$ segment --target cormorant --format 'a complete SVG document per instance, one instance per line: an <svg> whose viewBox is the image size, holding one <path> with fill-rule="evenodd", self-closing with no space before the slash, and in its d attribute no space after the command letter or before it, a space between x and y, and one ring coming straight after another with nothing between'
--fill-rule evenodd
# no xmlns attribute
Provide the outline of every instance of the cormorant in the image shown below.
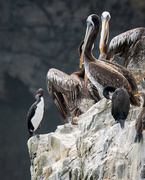
<svg viewBox="0 0 145 180"><path fill-rule="evenodd" d="M103 93L103 94L106 99L110 99L112 100L112 104L111 113L113 117L115 120L116 121L120 123L122 129L123 127L124 129L124 124L129 112L130 104L129 96L126 90L122 88L117 88L110 86L108 86L104 88Z"/></svg>

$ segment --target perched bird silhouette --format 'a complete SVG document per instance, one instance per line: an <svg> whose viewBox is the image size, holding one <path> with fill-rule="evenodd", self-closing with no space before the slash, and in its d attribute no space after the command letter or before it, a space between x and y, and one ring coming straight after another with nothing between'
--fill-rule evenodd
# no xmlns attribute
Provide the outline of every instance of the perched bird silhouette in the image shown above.
<svg viewBox="0 0 145 180"><path fill-rule="evenodd" d="M29 135L29 139L32 135L33 136L34 131L36 131L40 126L40 124L42 120L44 112L44 104L43 93L43 89L41 88L37 90L37 93L35 97L36 98L36 102L33 104L32 105L29 110L27 116L27 123Z"/></svg>
<svg viewBox="0 0 145 180"><path fill-rule="evenodd" d="M115 120L116 121L120 123L121 128L124 128L124 124L129 112L130 106L130 101L129 96L126 90L122 88L117 88L109 86L108 86L104 88L103 93L104 97L108 99L111 99L112 100L112 104L111 113L113 117Z"/></svg>

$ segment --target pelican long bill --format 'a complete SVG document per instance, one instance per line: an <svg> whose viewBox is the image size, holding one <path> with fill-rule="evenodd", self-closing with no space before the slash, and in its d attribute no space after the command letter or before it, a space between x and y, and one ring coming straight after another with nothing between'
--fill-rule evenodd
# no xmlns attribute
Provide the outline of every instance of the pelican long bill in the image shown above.
<svg viewBox="0 0 145 180"><path fill-rule="evenodd" d="M110 22L106 19L102 19L102 28L100 40L99 46L100 52L101 54L103 52L105 40L107 36L108 32L108 30L109 26L108 28L109 24L108 22Z"/></svg>
<svg viewBox="0 0 145 180"><path fill-rule="evenodd" d="M87 27L85 36L84 43L81 55L80 60L79 67L82 68L82 64L84 63L84 53L86 46L87 42L91 32L92 32L92 28L94 27L88 25L88 27Z"/></svg>

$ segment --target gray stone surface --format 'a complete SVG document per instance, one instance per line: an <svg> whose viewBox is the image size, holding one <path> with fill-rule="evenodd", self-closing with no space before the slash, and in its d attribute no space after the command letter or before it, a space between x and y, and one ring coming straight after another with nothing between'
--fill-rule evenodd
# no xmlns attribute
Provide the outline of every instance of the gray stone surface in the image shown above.
<svg viewBox="0 0 145 180"><path fill-rule="evenodd" d="M78 118L78 125L72 125L69 123L64 125L58 126L55 132L43 135L38 138L33 136L28 142L28 147L31 160L31 174L32 180L38 179L41 180L89 180L110 180L137 180L144 178L145 156L145 134L143 131L143 141L140 143L134 143L134 139L136 134L135 129L135 121L141 107L131 107L130 112L127 119L125 123L125 128L121 130L120 124L115 122L111 114L111 102L106 101L106 99L102 99L101 101L97 103L93 106L85 113Z"/></svg>

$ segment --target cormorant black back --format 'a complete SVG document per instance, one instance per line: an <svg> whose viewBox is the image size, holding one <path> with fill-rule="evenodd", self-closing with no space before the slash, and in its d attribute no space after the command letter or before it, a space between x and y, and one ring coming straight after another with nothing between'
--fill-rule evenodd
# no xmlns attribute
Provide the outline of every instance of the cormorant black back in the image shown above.
<svg viewBox="0 0 145 180"><path fill-rule="evenodd" d="M40 125L41 122L43 117L44 111L44 104L43 93L43 89L41 88L37 90L37 93L35 97L36 98L36 102L33 104L32 105L29 110L27 116L27 123L29 135L29 138L33 136L34 131L36 131Z"/></svg>
<svg viewBox="0 0 145 180"><path fill-rule="evenodd" d="M104 88L103 93L104 97L108 99L111 99L112 100L112 104L111 113L112 115L115 120L116 121L120 123L121 128L124 128L124 123L128 115L130 106L130 101L129 96L126 90L122 88L117 88L117 89L114 87L108 86ZM109 92L113 93L112 98L110 98L110 94Z"/></svg>

